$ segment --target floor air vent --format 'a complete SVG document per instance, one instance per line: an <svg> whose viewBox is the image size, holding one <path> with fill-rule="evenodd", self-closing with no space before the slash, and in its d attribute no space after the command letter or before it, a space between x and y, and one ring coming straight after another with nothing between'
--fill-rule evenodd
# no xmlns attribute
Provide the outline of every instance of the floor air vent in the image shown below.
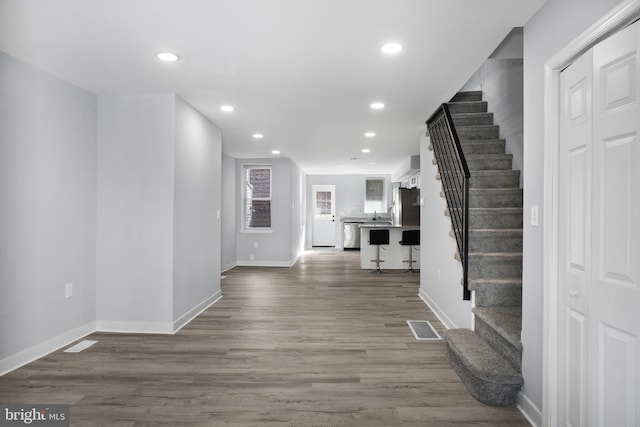
<svg viewBox="0 0 640 427"><path fill-rule="evenodd" d="M423 320L407 320L407 324L408 324L413 334L417 340L440 340L441 336L435 330L429 321Z"/></svg>

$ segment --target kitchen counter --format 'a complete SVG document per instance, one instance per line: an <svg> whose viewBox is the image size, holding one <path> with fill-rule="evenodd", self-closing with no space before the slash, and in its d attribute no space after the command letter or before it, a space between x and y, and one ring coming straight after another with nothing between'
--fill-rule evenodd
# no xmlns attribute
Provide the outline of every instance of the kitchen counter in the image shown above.
<svg viewBox="0 0 640 427"><path fill-rule="evenodd" d="M373 228L377 229L381 228L385 229L389 229L389 245L381 245L380 250L380 257L381 261L380 266L381 270L408 269L408 263L403 262L403 260L409 260L409 246L403 246L399 243L402 239L402 232L405 230L415 230L421 228L418 226L403 226L387 224L374 224L368 223L360 225L361 239L360 245L361 249L361 269L374 269L376 266L375 260L377 250L376 245L369 245L369 230ZM420 246L413 246L413 269L420 269Z"/></svg>

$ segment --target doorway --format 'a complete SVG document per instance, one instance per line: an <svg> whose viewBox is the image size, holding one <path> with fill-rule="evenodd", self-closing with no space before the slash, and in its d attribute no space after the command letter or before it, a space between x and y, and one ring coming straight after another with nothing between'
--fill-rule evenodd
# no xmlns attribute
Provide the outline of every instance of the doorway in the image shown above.
<svg viewBox="0 0 640 427"><path fill-rule="evenodd" d="M312 246L317 247L335 247L336 243L336 237L335 216L336 212L335 203L335 185L312 185Z"/></svg>

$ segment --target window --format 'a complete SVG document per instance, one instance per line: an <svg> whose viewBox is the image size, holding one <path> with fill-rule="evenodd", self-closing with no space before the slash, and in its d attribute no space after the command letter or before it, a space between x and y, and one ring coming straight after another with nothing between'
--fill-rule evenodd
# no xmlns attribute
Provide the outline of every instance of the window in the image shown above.
<svg viewBox="0 0 640 427"><path fill-rule="evenodd" d="M365 200L364 209L365 213L386 212L385 193L385 178L366 178L365 189Z"/></svg>
<svg viewBox="0 0 640 427"><path fill-rule="evenodd" d="M263 230L271 228L271 167L267 166L244 166L244 230Z"/></svg>

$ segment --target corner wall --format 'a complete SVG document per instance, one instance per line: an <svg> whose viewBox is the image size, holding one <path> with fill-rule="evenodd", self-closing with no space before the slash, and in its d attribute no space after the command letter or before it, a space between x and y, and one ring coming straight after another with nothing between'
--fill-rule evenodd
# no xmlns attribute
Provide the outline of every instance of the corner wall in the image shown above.
<svg viewBox="0 0 640 427"><path fill-rule="evenodd" d="M97 279L97 312L98 328L111 331L168 332L172 329L173 313L173 264L175 95L145 95L141 96L100 96L99 101L98 151Z"/></svg>
<svg viewBox="0 0 640 427"><path fill-rule="evenodd" d="M96 197L97 101L96 96L0 52L0 290L0 375L93 331L96 311ZM73 295L65 299L65 286L71 282Z"/></svg>
<svg viewBox="0 0 640 427"><path fill-rule="evenodd" d="M222 233L221 238L222 242L221 253L221 267L223 271L227 270L237 265L237 253L236 236L239 230L238 217L237 210L239 186L237 180L236 161L237 160L223 153L222 156L222 175L221 179L222 187L221 191L222 193L222 218L221 223Z"/></svg>
<svg viewBox="0 0 640 427"><path fill-rule="evenodd" d="M221 212L222 174L221 145L222 137L220 129L196 110L180 98L175 97L175 108L174 219L173 226L174 239L173 254L173 317L174 327L180 327L210 303L220 297L221 229Z"/></svg>

